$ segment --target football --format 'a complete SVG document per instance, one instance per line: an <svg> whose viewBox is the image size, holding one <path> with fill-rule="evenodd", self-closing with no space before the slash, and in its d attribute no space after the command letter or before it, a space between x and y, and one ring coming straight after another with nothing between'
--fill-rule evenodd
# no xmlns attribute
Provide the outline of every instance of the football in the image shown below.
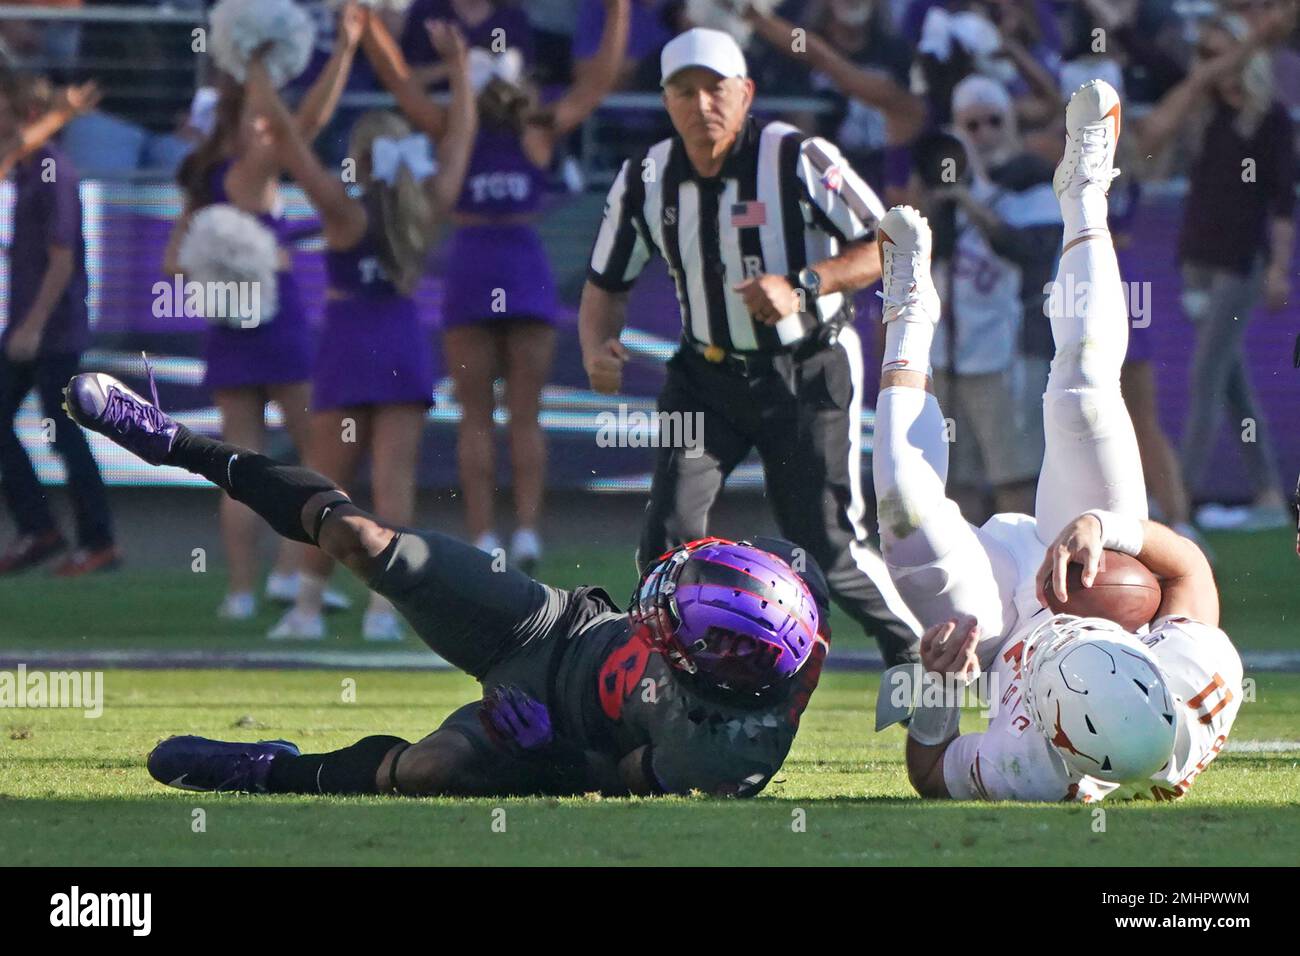
<svg viewBox="0 0 1300 956"><path fill-rule="evenodd" d="M1161 602L1161 587L1153 574L1136 558L1119 551L1105 550L1092 588L1084 588L1081 579L1083 565L1071 562L1067 570L1067 600L1062 602L1056 596L1048 579L1045 587L1049 606L1053 612L1070 614L1082 617L1101 617L1114 621L1132 633L1153 619Z"/></svg>

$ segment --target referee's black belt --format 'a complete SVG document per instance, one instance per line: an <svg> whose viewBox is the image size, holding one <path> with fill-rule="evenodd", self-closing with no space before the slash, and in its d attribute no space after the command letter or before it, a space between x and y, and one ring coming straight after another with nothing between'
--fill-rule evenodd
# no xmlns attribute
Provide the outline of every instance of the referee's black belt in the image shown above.
<svg viewBox="0 0 1300 956"><path fill-rule="evenodd" d="M708 362L734 372L746 375L762 374L771 371L778 359L787 357L799 362L823 351L835 344L839 330L825 327L784 348L761 352L730 352L718 346L694 341L683 336L682 346L699 354Z"/></svg>

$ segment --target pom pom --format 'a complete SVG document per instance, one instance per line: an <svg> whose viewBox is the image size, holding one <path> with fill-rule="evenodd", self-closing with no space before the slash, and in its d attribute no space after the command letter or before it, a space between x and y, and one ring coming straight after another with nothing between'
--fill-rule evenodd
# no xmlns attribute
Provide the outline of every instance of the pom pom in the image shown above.
<svg viewBox="0 0 1300 956"><path fill-rule="evenodd" d="M749 44L752 34L752 27L743 15L747 8L764 15L770 14L777 5L777 0L723 0L687 0L685 7L686 16L693 26L720 30L729 33L742 48Z"/></svg>
<svg viewBox="0 0 1300 956"><path fill-rule="evenodd" d="M178 262L185 276L187 313L200 315L211 324L246 329L271 321L278 309L278 289L277 280L278 244L275 235L255 217L229 204L213 204L194 213L178 251Z"/></svg>
<svg viewBox="0 0 1300 956"><path fill-rule="evenodd" d="M315 23L305 11L291 0L220 0L210 14L209 52L217 66L240 82L244 81L248 62L255 50L269 42L271 46L265 61L273 83L279 88L300 75L307 66L314 46L316 30Z"/></svg>

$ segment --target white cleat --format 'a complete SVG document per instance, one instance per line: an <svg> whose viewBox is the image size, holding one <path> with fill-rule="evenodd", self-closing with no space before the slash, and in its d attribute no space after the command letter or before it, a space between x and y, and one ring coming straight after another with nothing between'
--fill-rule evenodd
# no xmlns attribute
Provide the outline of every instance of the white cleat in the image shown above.
<svg viewBox="0 0 1300 956"><path fill-rule="evenodd" d="M927 219L911 206L895 206L886 213L878 226L878 241L882 264L883 291L879 293L884 302L883 321L887 323L899 320L937 324L940 314L940 301L931 276L932 235Z"/></svg>
<svg viewBox="0 0 1300 956"><path fill-rule="evenodd" d="M319 615L308 615L299 613L296 608L288 611L267 635L268 640L279 641L315 641L324 639L324 619Z"/></svg>
<svg viewBox="0 0 1300 956"><path fill-rule="evenodd" d="M1099 185L1105 193L1121 171L1113 168L1116 147L1121 127L1121 106L1119 96L1113 87L1104 80L1095 79L1080 87L1072 96L1066 110L1066 141L1064 154L1055 171L1053 185L1058 198L1068 191L1072 197L1077 197L1085 186L1091 184Z"/></svg>
<svg viewBox="0 0 1300 956"><path fill-rule="evenodd" d="M364 613L362 635L364 640L372 642L400 642L404 640L404 635L401 623L397 616L393 611L385 609L377 610L369 609Z"/></svg>

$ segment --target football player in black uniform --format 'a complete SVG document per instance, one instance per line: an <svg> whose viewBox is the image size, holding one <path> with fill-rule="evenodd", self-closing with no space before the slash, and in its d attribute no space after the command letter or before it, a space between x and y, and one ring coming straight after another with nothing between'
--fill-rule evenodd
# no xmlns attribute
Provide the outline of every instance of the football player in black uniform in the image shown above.
<svg viewBox="0 0 1300 956"><path fill-rule="evenodd" d="M163 741L149 756L149 771L161 783L192 790L333 794L474 795L703 793L745 797L760 792L784 762L828 650L828 588L814 561L786 542L764 541L761 546L707 538L670 551L648 568L626 613L600 588L555 589L513 569L495 570L491 556L445 535L386 526L351 503L346 495L322 475L192 433L152 404L109 375L90 373L75 376L65 393L70 417L153 464L178 466L201 475L253 509L285 537L319 546L391 602L430 648L483 683L484 697L458 709L434 732L415 744L394 736L370 736L334 753L304 754L288 742L233 743L183 735Z"/></svg>

